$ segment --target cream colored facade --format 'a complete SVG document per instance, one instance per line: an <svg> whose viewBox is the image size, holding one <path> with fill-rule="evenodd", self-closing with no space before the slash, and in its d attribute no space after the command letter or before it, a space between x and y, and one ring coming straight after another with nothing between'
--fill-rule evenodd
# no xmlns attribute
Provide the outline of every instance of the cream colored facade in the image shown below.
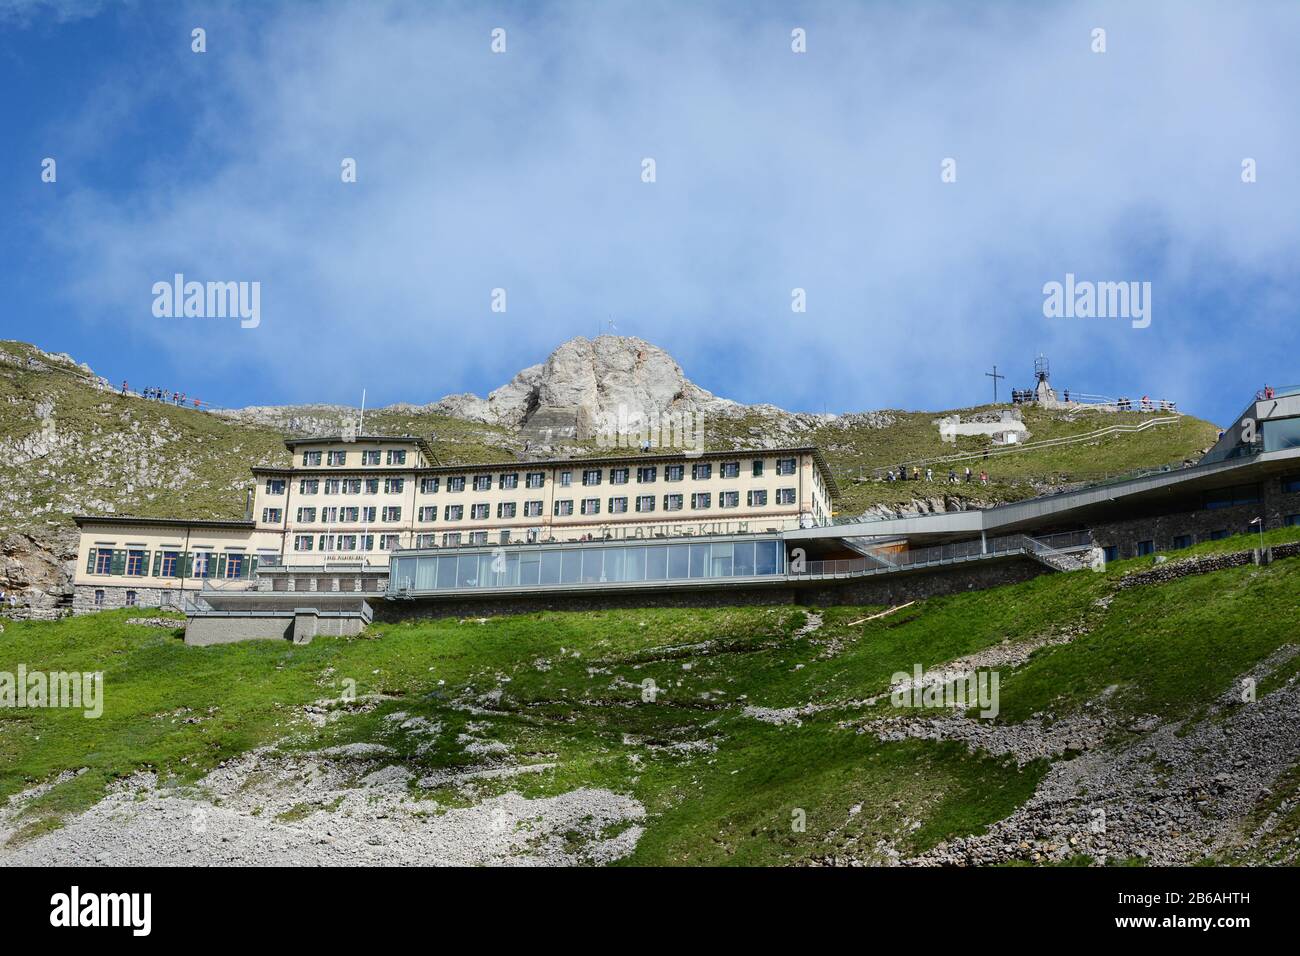
<svg viewBox="0 0 1300 956"><path fill-rule="evenodd" d="M392 550L463 545L777 531L827 523L836 487L819 452L814 447L698 454L630 454L626 456L449 466L436 464L426 442L412 437L368 437L286 441L294 459L290 468L252 468L256 484L251 516L245 521L160 520L111 516L77 518L81 531L75 578L76 609L179 603L179 594L249 579L258 566L320 567L360 562L371 568L385 568Z"/></svg>
<svg viewBox="0 0 1300 956"><path fill-rule="evenodd" d="M338 439L288 443L295 459L291 469L253 469L257 482L253 513L257 532L282 535L284 564L307 565L345 559L385 562L392 549L491 543L641 537L779 530L827 522L831 513L832 479L815 447L693 455L635 454L627 456L447 466L430 464L427 448L415 440L366 438L349 442Z"/></svg>

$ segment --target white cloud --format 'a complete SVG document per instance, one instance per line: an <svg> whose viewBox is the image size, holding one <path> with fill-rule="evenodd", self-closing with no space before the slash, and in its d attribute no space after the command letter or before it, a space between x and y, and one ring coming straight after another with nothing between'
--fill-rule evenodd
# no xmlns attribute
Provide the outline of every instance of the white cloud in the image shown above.
<svg viewBox="0 0 1300 956"><path fill-rule="evenodd" d="M1224 331L1190 326L1195 314L1173 306L1208 283L1283 279L1295 262L1297 190L1285 165L1298 148L1290 98L1300 72L1288 47L1300 10L1259 4L1248 19L1223 6L939 7L724 14L691 7L559 5L542 14L397 3L282 11L256 23L213 18L205 58L177 66L197 119L189 146L204 171L163 170L148 196L82 191L53 228L74 256L82 279L70 292L81 308L128 323L163 347L257 377L294 376L293 398L336 396L379 384L412 401L495 384L573 334L595 334L613 313L622 331L663 344L715 392L815 409L944 403L970 395L971 363L1028 362L1038 350L1088 357L1094 373L1186 381L1215 363L1181 346ZM1070 272L1095 278L1154 280L1156 319L1145 336L1117 326L1048 324L1040 312L1042 283ZM179 270L197 279L261 280L263 321L257 332L151 319L149 286ZM1260 159L1261 183L1243 187L1237 173L1243 155ZM809 54L789 53L791 23L809 28ZM508 27L509 53L490 55L489 30ZM1090 28L1108 28L1108 53L1089 52ZM341 158L357 158L359 183L339 183ZM808 314L790 313L790 288L808 289ZM958 159L958 183L940 184L939 161ZM509 312L488 311L492 288L508 289ZM658 183L639 182L643 156L657 159ZM1153 372L1152 355L1162 353L1184 364ZM717 362L718 350L741 350L748 363Z"/></svg>

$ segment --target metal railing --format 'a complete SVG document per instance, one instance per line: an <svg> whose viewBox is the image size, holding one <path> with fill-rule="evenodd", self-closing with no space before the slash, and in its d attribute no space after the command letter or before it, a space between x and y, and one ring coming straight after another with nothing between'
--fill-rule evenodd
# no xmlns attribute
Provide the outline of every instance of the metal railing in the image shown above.
<svg viewBox="0 0 1300 956"><path fill-rule="evenodd" d="M1076 560L1063 554L1063 550L1090 547L1092 543L1090 531L1078 531L1050 536L1052 544L1020 534L996 537L982 541L976 540L903 551L891 554L886 565L872 558L820 560L806 561L798 567L792 561L788 572L793 576L823 577L828 576L860 576L979 560L1020 553L1036 556L1049 554L1060 555L1068 561Z"/></svg>

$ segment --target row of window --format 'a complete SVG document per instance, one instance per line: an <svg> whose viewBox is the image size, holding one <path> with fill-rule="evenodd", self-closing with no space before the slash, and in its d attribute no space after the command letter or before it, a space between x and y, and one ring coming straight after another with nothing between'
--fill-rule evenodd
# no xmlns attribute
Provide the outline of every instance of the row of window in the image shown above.
<svg viewBox="0 0 1300 956"><path fill-rule="evenodd" d="M392 449L385 451L374 449L359 450L361 466L378 466L383 458L385 464L391 466L405 465L407 461L407 454L406 450ZM342 467L347 465L349 453L345 450L334 450L325 453L325 460L328 466ZM305 467L319 467L322 463L322 451L303 451L301 464Z"/></svg>
<svg viewBox="0 0 1300 956"><path fill-rule="evenodd" d="M378 515L382 522L401 522L403 509L399 506L388 506L378 509L373 506L304 506L297 509L295 521L299 524L324 523L372 523ZM576 506L580 515L591 516L601 514L602 502L597 496L578 500L564 498L553 503L553 514L557 517L574 516ZM626 514L633 500L636 513L650 513L656 510L657 498L653 495L641 495L634 499L624 496L610 496L605 503L609 514ZM521 513L517 502L499 502L496 506L496 519L535 518L543 516L543 500L523 501ZM713 506L713 492L696 492L689 497L691 510L707 510ZM725 509L740 507L740 492L732 490L719 492L717 498L718 507ZM685 510L685 494L664 494L662 505L664 512ZM765 507L768 502L768 490L757 489L746 492L746 507ZM469 505L470 519L477 522L491 518L491 505L485 502ZM443 521L464 521L466 505L448 505L443 506ZM796 488L784 488L775 490L776 504L795 505ZM420 506L416 512L420 522L438 521L438 506ZM282 509L264 508L262 514L263 523L278 523L282 517Z"/></svg>
<svg viewBox="0 0 1300 956"><path fill-rule="evenodd" d="M339 534L301 534L294 537L293 549L295 552L374 551L377 542L379 550L395 550L401 547L399 534L366 534L343 533Z"/></svg>
<svg viewBox="0 0 1300 956"><path fill-rule="evenodd" d="M381 478L323 478L324 494L378 494ZM469 480L473 491L490 491L493 486L493 474L479 474L470 479L465 476L446 477L446 490L451 493L464 491ZM606 469L590 468L581 471L580 480L584 487L600 486L606 477ZM628 484L633 470L628 467L608 468L608 482L615 485ZM696 462L691 465L691 479L708 480L713 477L713 462ZM686 476L686 464L663 465L664 480L670 482L683 481ZM636 483L653 483L658 480L659 466L651 465L636 468ZM722 479L740 478L741 461L719 462L718 473ZM514 472L496 475L498 489L511 490L519 487L520 473ZM780 457L776 462L776 475L781 476L795 475L797 469L797 459ZM299 483L300 494L311 495L321 493L322 478L302 478ZM442 476L426 476L419 479L421 493L427 494L440 492ZM524 488L537 489L545 486L545 472L537 471L523 474ZM280 495L286 491L286 479L267 479L264 489L268 495ZM405 478L383 478L384 493L403 493ZM561 487L573 486L574 471L565 470L557 473L557 484ZM751 473L755 478L763 475L764 461L756 458L751 465Z"/></svg>
<svg viewBox="0 0 1300 956"><path fill-rule="evenodd" d="M90 574L108 576L179 578L248 578L256 567L257 559L240 552L188 551L163 549L154 551L133 548L117 549L109 547L97 547L90 550L86 571Z"/></svg>

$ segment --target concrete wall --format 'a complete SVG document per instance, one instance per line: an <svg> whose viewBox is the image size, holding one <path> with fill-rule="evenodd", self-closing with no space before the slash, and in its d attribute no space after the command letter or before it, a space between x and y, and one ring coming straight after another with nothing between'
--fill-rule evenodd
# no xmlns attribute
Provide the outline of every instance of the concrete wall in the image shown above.
<svg viewBox="0 0 1300 956"><path fill-rule="evenodd" d="M231 643L248 640L277 640L286 641L291 639L294 619L290 617L219 617L193 617L188 620L185 632L185 644L202 646Z"/></svg>

